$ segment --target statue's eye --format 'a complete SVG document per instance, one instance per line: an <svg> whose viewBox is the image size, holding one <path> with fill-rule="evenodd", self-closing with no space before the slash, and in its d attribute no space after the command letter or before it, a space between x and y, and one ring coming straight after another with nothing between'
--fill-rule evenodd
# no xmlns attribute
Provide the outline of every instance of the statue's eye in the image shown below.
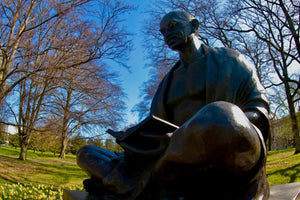
<svg viewBox="0 0 300 200"><path fill-rule="evenodd" d="M172 21L168 24L168 29L174 29L177 23L178 22Z"/></svg>
<svg viewBox="0 0 300 200"><path fill-rule="evenodd" d="M165 27L164 27L160 29L160 32L164 35L166 31L171 30L172 30L177 26L178 22L174 21L169 22Z"/></svg>

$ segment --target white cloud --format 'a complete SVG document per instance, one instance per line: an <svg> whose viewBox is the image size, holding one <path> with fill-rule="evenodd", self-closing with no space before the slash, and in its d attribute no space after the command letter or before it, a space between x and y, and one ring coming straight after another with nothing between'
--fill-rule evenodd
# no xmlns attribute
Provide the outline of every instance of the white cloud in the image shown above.
<svg viewBox="0 0 300 200"><path fill-rule="evenodd" d="M17 128L13 126L9 125L7 127L7 132L13 135L17 133Z"/></svg>

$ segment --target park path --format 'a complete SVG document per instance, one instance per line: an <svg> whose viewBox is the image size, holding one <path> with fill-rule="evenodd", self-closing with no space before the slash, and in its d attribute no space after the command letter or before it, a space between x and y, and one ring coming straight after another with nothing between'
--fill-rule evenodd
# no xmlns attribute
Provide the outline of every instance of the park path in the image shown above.
<svg viewBox="0 0 300 200"><path fill-rule="evenodd" d="M45 160L35 159L28 158L25 160L27 160L35 162L41 162L54 164L58 164L71 165L76 165L78 164L64 161L57 161ZM18 157L16 156L12 156L8 155L0 154L0 156L5 157L18 159Z"/></svg>

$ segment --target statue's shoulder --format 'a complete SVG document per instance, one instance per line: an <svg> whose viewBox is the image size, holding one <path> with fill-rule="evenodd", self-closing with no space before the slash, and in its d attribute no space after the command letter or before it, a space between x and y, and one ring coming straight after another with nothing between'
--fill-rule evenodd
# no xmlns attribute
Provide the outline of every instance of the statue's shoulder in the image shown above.
<svg viewBox="0 0 300 200"><path fill-rule="evenodd" d="M211 54L213 56L218 57L222 57L231 58L235 59L241 56L241 53L231 48L223 47L212 47L202 44L202 48L206 55L207 54Z"/></svg>
<svg viewBox="0 0 300 200"><path fill-rule="evenodd" d="M254 70L254 66L245 58L245 56L238 51L231 48L223 47L211 47L203 44L202 49L203 47L203 52L209 57L213 58L213 60L223 67L229 67L234 69L235 70L240 70L247 71L247 73L251 72Z"/></svg>

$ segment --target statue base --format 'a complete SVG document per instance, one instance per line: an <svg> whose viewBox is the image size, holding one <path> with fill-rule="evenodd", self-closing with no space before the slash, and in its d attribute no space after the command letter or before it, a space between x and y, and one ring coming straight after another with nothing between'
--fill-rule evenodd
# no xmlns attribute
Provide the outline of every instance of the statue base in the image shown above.
<svg viewBox="0 0 300 200"><path fill-rule="evenodd" d="M288 200L300 200L300 182L297 182L293 183L280 185L276 185L270 186L270 195L269 200L283 200L281 199ZM93 200L93 197L89 196L87 192L83 191L74 191L66 190L65 192L64 190L63 199L66 200Z"/></svg>
<svg viewBox="0 0 300 200"><path fill-rule="evenodd" d="M63 193L63 200L87 200L88 198L88 193L85 191L81 191L69 190L65 190Z"/></svg>

